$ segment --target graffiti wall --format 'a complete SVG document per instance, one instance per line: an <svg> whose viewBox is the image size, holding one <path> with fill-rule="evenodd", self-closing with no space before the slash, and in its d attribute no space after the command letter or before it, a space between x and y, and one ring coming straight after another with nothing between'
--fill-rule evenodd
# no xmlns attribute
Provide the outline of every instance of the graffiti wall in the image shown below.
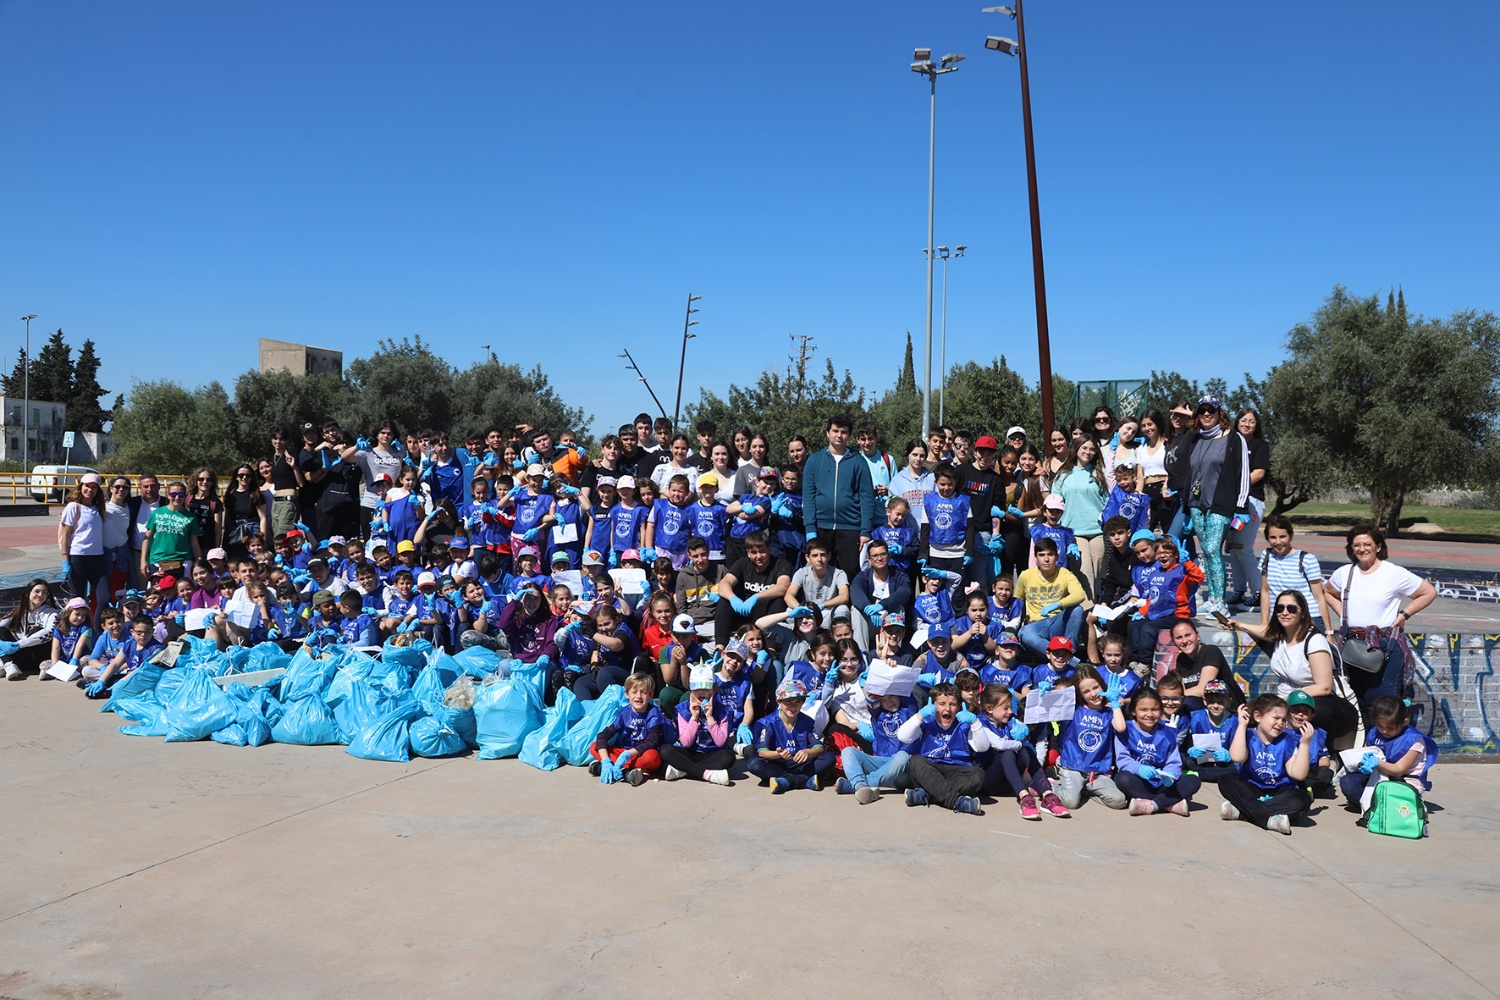
<svg viewBox="0 0 1500 1000"><path fill-rule="evenodd" d="M1500 720L1500 692L1495 683L1495 664L1500 655L1500 634L1412 633L1410 637L1415 660L1415 690L1412 697L1413 722L1431 736L1445 754L1500 754L1500 740L1495 727ZM1241 633L1204 629L1203 640L1218 645L1232 665L1243 687L1252 696L1275 688L1274 679L1269 679L1269 656Z"/></svg>

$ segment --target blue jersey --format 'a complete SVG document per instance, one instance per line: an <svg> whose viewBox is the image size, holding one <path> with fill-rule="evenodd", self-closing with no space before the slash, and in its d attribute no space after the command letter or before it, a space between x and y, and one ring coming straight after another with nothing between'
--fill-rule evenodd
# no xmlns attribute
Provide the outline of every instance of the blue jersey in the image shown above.
<svg viewBox="0 0 1500 1000"><path fill-rule="evenodd" d="M791 561L804 551L806 542L803 515L803 502L801 494L783 492L777 494L773 500L779 513L774 511L769 521L772 551L776 555Z"/></svg>
<svg viewBox="0 0 1500 1000"><path fill-rule="evenodd" d="M559 651L559 662L566 669L582 673L589 670L590 659L597 645L592 637L594 631L586 621L575 628L559 629L553 637Z"/></svg>
<svg viewBox="0 0 1500 1000"><path fill-rule="evenodd" d="M1110 494L1100 518L1101 525L1112 516L1118 515L1126 518L1130 523L1130 530L1132 534L1149 526L1151 497L1143 493L1124 491L1120 486L1115 486Z"/></svg>
<svg viewBox="0 0 1500 1000"><path fill-rule="evenodd" d="M1065 566L1068 559L1068 549L1076 544L1074 532L1071 528L1060 526L1052 526L1042 523L1033 526L1030 530L1030 534L1032 542L1032 556L1028 565L1035 567L1034 551L1036 543L1044 538L1051 538L1057 543L1059 558L1058 566Z"/></svg>
<svg viewBox="0 0 1500 1000"><path fill-rule="evenodd" d="M952 683L956 678L956 672L958 668L964 665L959 657L953 656L946 665L939 660L933 651L929 650L920 655L917 665L920 674L933 674L936 678L935 683Z"/></svg>
<svg viewBox="0 0 1500 1000"><path fill-rule="evenodd" d="M625 645L621 651L617 652L608 649L601 645L598 650L600 665L627 666L634 660L636 653L636 639L631 629L622 622L610 633L611 637L623 640Z"/></svg>
<svg viewBox="0 0 1500 1000"><path fill-rule="evenodd" d="M815 731L813 720L800 712L789 729L778 710L757 723L755 729L755 750L786 750L794 753L821 745L820 740Z"/></svg>
<svg viewBox="0 0 1500 1000"><path fill-rule="evenodd" d="M1096 710L1079 703L1072 719L1063 725L1059 738L1059 763L1062 767L1085 773L1107 773L1113 768L1112 711L1106 708Z"/></svg>
<svg viewBox="0 0 1500 1000"><path fill-rule="evenodd" d="M1077 664L1070 660L1060 671L1052 667L1050 662L1037 665L1031 668L1030 683L1035 686L1045 682L1055 686L1061 681L1074 675Z"/></svg>
<svg viewBox="0 0 1500 1000"><path fill-rule="evenodd" d="M789 676L801 682L807 690L809 699L816 700L824 682L824 674L819 672L816 667L806 660L795 660L786 665L785 676Z"/></svg>
<svg viewBox="0 0 1500 1000"><path fill-rule="evenodd" d="M923 717L920 737L917 741L919 755L933 762L956 765L971 765L973 760L969 739L970 726L955 721L945 729L935 717Z"/></svg>
<svg viewBox="0 0 1500 1000"><path fill-rule="evenodd" d="M545 493L533 495L527 490L516 496L514 500L515 508L515 516L512 531L512 536L523 536L527 532L537 528L542 520L554 509L554 497ZM532 541L544 548L545 542L538 537Z"/></svg>
<svg viewBox="0 0 1500 1000"><path fill-rule="evenodd" d="M928 528L928 548L963 549L966 545L970 512L970 496L961 494L946 498L935 492L923 494L922 500Z"/></svg>
<svg viewBox="0 0 1500 1000"><path fill-rule="evenodd" d="M916 747L916 743L904 743L897 737L897 731L918 709L916 701L910 697L903 697L900 705L895 711L887 712L875 705L870 708L871 724L874 735L872 742L873 755L882 758L893 756L897 752L905 751L909 753Z"/></svg>
<svg viewBox="0 0 1500 1000"><path fill-rule="evenodd" d="M771 497L759 497L753 493L739 495L738 500L742 506L754 504L765 516L751 520L736 515L729 521L729 537L740 541L754 531L763 530L769 525L769 506L771 501Z"/></svg>
<svg viewBox="0 0 1500 1000"><path fill-rule="evenodd" d="M641 532L649 513L649 509L639 504L627 508L621 503L616 503L610 512L611 529L610 534L610 547L617 552L639 547Z"/></svg>
<svg viewBox="0 0 1500 1000"><path fill-rule="evenodd" d="M1238 726L1238 718L1235 713L1226 711L1221 722L1215 725L1207 710L1201 709L1192 712L1189 718L1189 733L1196 735L1205 735L1218 732L1223 747L1228 750Z"/></svg>
<svg viewBox="0 0 1500 1000"><path fill-rule="evenodd" d="M588 536L590 549L604 554L610 550L611 527L612 523L611 514L611 509L601 504L594 504L588 512L588 521L592 526L592 533Z"/></svg>
<svg viewBox="0 0 1500 1000"><path fill-rule="evenodd" d="M610 728L614 730L614 744L624 749L634 748L646 741L652 730L660 729L665 730L667 718L655 704L648 703L646 711L639 714L628 704L620 709Z"/></svg>
<svg viewBox="0 0 1500 1000"><path fill-rule="evenodd" d="M124 676L136 670L152 656L165 647L153 638L144 646L138 645L134 637L129 636L122 645L122 650L124 654L124 661L118 675Z"/></svg>
<svg viewBox="0 0 1500 1000"><path fill-rule="evenodd" d="M553 553L561 551L567 553L570 557L569 568L575 568L581 565L585 531L584 514L582 506L578 502L556 503L552 512L558 520L548 531L546 552L547 560L545 564L550 566ZM560 542L559 537L566 537L572 535L570 540Z"/></svg>
<svg viewBox="0 0 1500 1000"><path fill-rule="evenodd" d="M456 508L464 502L466 487L465 464L456 455L447 462L429 465L420 480L428 486L434 504L445 499L451 502Z"/></svg>
<svg viewBox="0 0 1500 1000"><path fill-rule="evenodd" d="M659 498L654 502L649 520L653 525L653 540L652 547L665 552L685 553L692 531L692 523L687 505L679 507L666 498Z"/></svg>
<svg viewBox="0 0 1500 1000"><path fill-rule="evenodd" d="M343 642L347 645L356 646L369 646L378 645L378 628L374 618L367 614L361 613L353 616L344 616L337 625Z"/></svg>
<svg viewBox="0 0 1500 1000"><path fill-rule="evenodd" d="M1252 785L1268 790L1295 785L1295 781L1288 775L1286 765L1298 749L1299 737L1290 730L1284 732L1275 740L1268 743L1263 740L1256 728L1251 728L1246 735L1247 760L1239 766L1239 775Z"/></svg>
<svg viewBox="0 0 1500 1000"><path fill-rule="evenodd" d="M1327 754L1327 734L1323 729L1314 728L1310 746L1309 759L1310 766L1316 766L1317 762ZM1300 733L1288 726L1285 731L1297 737L1300 744Z"/></svg>
<svg viewBox="0 0 1500 1000"><path fill-rule="evenodd" d="M691 746L686 748L705 754L722 748L715 742L709 730L709 726L705 721L698 728ZM683 725L691 722L692 716L690 699L684 698L676 705L676 714L678 718L678 732L680 733ZM730 732L728 738L733 739L733 733ZM722 718L716 715L715 720Z"/></svg>
<svg viewBox="0 0 1500 1000"><path fill-rule="evenodd" d="M989 616L992 621L1003 626L1004 621L1018 621L1023 617L1025 609L1025 603L1022 599L1013 597L1009 602L1001 606L992 595L988 598Z"/></svg>
<svg viewBox="0 0 1500 1000"><path fill-rule="evenodd" d="M891 551L890 566L910 576L915 565L918 533L918 526L909 522L895 528L887 523L872 530L871 537L885 542Z"/></svg>
<svg viewBox="0 0 1500 1000"><path fill-rule="evenodd" d="M67 661L76 664L89 655L93 630L88 624L71 627L58 627L54 629L54 637L59 641L61 656Z"/></svg>
<svg viewBox="0 0 1500 1000"><path fill-rule="evenodd" d="M1430 783L1427 779L1427 775L1438 756L1436 744L1413 727L1408 725L1396 737L1388 739L1380 734L1378 729L1366 732L1366 744L1380 752L1387 763L1395 763L1414 747L1420 744L1425 744L1426 754L1421 770L1414 776L1424 790L1430 789Z"/></svg>
<svg viewBox="0 0 1500 1000"><path fill-rule="evenodd" d="M689 507L692 537L702 539L708 547L711 560L724 558L725 545L730 518L727 512L727 505L717 502L706 505L700 502L696 502Z"/></svg>
<svg viewBox="0 0 1500 1000"><path fill-rule="evenodd" d="M421 525L427 515L420 494L412 493L407 496L394 501L382 502L380 507L384 508L384 516L390 528L387 538L390 549L394 552L400 541L414 541L417 528ZM381 513L377 507L377 517ZM301 568L305 568L305 562Z"/></svg>
<svg viewBox="0 0 1500 1000"><path fill-rule="evenodd" d="M102 664L108 664L123 646L129 633L122 633L121 638L116 638L106 631L97 639L91 654L91 658L97 660Z"/></svg>
<svg viewBox="0 0 1500 1000"><path fill-rule="evenodd" d="M1141 729L1133 719L1126 723L1126 731L1115 736L1117 762L1131 761L1138 765L1147 765L1177 775L1182 773L1176 731L1162 724L1149 733Z"/></svg>
<svg viewBox="0 0 1500 1000"><path fill-rule="evenodd" d="M1004 685L1014 692L1018 692L1029 685L1032 671L1029 666L1016 662L1013 666L1007 667L1001 665L997 662L980 668L979 672L981 680L985 685L993 683Z"/></svg>
<svg viewBox="0 0 1500 1000"><path fill-rule="evenodd" d="M914 613L918 619L930 625L940 625L953 621L953 610L946 589L944 589L935 594L921 593L914 598Z"/></svg>
<svg viewBox="0 0 1500 1000"><path fill-rule="evenodd" d="M1117 673L1111 670L1106 666L1101 664L1096 667L1107 687L1112 678L1118 678L1122 684L1121 691L1122 699L1130 696L1141 684L1141 679L1135 672L1128 669L1124 669ZM1227 738L1225 744L1226 748L1228 744Z"/></svg>
<svg viewBox="0 0 1500 1000"><path fill-rule="evenodd" d="M463 524L467 527L469 539L473 547L487 547L495 543L496 527L494 520L498 512L491 500L467 503L456 509Z"/></svg>
<svg viewBox="0 0 1500 1000"><path fill-rule="evenodd" d="M748 667L728 681L721 676L716 676L716 684L713 695L715 718L728 719L731 729L735 729L745 721L744 705L753 692L753 683Z"/></svg>

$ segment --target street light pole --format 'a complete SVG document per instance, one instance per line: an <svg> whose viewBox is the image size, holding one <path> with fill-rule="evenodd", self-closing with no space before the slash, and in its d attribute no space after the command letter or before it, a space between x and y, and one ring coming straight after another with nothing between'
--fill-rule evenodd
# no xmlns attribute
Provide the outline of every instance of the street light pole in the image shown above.
<svg viewBox="0 0 1500 1000"><path fill-rule="evenodd" d="M1029 80L1022 0L1015 0L1014 9L1007 6L985 8L983 12L1009 14L1017 24L1018 40L991 36L986 39L986 48L1018 57L1019 61L1031 228L1040 379L1040 388L1043 423L1042 434L1049 434L1054 425L1053 389L1039 207L1029 86Z"/></svg>
<svg viewBox="0 0 1500 1000"><path fill-rule="evenodd" d="M36 314L31 314L21 318L25 324L25 343L23 373L24 392L22 449L23 453L23 472L29 472L29 372L30 364L29 341L29 324L31 320L36 318Z"/></svg>
<svg viewBox="0 0 1500 1000"><path fill-rule="evenodd" d="M941 426L945 421L946 347L946 310L947 288L947 267L949 259L963 257L968 245L959 245L950 252L949 248L944 246L938 247L938 256L944 263L943 280L941 334L939 383L939 422Z"/></svg>
<svg viewBox="0 0 1500 1000"><path fill-rule="evenodd" d="M917 48L914 52L911 70L928 77L930 82L929 180L926 294L926 327L925 332L922 437L924 441L928 438L930 429L930 401L932 384L932 333L934 268L933 264L935 189L935 138L936 80L938 75L953 72L966 56L952 53L943 56L935 63L928 48Z"/></svg>
<svg viewBox="0 0 1500 1000"><path fill-rule="evenodd" d="M657 407L659 413L665 415L664 407L657 397L643 373L639 368L626 347L618 356L627 360L627 367L635 372L639 381L644 385Z"/></svg>
<svg viewBox="0 0 1500 1000"><path fill-rule="evenodd" d="M688 296L679 371L679 379L677 389L676 405L674 409L673 426L676 431L680 413L682 392L685 368L685 355L688 340L697 336L689 332L691 326L698 325L698 321L692 320L691 316L699 311L692 306L693 302L701 300L702 296L695 296L690 292Z"/></svg>

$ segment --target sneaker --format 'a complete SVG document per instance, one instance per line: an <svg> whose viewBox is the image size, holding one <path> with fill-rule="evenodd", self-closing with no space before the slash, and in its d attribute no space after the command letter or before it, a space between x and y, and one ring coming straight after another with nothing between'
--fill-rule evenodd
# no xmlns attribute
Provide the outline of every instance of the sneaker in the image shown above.
<svg viewBox="0 0 1500 1000"><path fill-rule="evenodd" d="M729 786L730 782L728 771L723 769L705 771L703 777L706 782L718 785Z"/></svg>
<svg viewBox="0 0 1500 1000"><path fill-rule="evenodd" d="M1129 814L1133 816L1141 816L1154 814L1159 811L1156 803L1152 800L1140 798L1135 798L1130 801L1129 810Z"/></svg>
<svg viewBox="0 0 1500 1000"><path fill-rule="evenodd" d="M1168 811L1175 815L1186 817L1190 816L1190 810L1188 801L1185 798L1176 802L1170 807Z"/></svg>
<svg viewBox="0 0 1500 1000"><path fill-rule="evenodd" d="M1024 820L1041 821L1041 813L1034 795L1025 795L1018 799L1019 810Z"/></svg>
<svg viewBox="0 0 1500 1000"><path fill-rule="evenodd" d="M644 783L648 780L648 776L644 770L640 768L631 768L626 775L626 779L630 785L637 787Z"/></svg>
<svg viewBox="0 0 1500 1000"><path fill-rule="evenodd" d="M733 750L736 756L742 759L749 759L752 744L738 743L734 745Z"/></svg>
<svg viewBox="0 0 1500 1000"><path fill-rule="evenodd" d="M906 791L906 803L909 807L930 805L930 798L925 790L918 788L913 788Z"/></svg>
<svg viewBox="0 0 1500 1000"><path fill-rule="evenodd" d="M841 776L836 781L834 787L837 794L842 795L849 795L855 793L855 789L851 782L845 777Z"/></svg>
<svg viewBox="0 0 1500 1000"><path fill-rule="evenodd" d="M44 664L39 673L38 681L48 681L54 679Z"/></svg>
<svg viewBox="0 0 1500 1000"><path fill-rule="evenodd" d="M12 663L5 664L5 673L7 681L18 681L24 679L24 673L19 667Z"/></svg>
<svg viewBox="0 0 1500 1000"><path fill-rule="evenodd" d="M1238 808L1228 801L1221 802L1220 813L1221 819L1228 821L1233 821L1241 818L1241 813Z"/></svg>
<svg viewBox="0 0 1500 1000"><path fill-rule="evenodd" d="M855 799L858 804L868 804L878 800L881 796L880 791L876 788L868 786L862 786L855 791Z"/></svg>
<svg viewBox="0 0 1500 1000"><path fill-rule="evenodd" d="M601 763L598 759L590 761L587 767L588 773L594 777L599 777L601 773Z"/></svg>
<svg viewBox="0 0 1500 1000"><path fill-rule="evenodd" d="M955 800L954 811L958 813L976 815L984 815L978 798L973 796L960 796Z"/></svg>
<svg viewBox="0 0 1500 1000"><path fill-rule="evenodd" d="M1284 814L1277 814L1270 817L1267 822L1267 829L1285 835L1291 835L1291 824L1288 816Z"/></svg>
<svg viewBox="0 0 1500 1000"><path fill-rule="evenodd" d="M665 768L664 775L664 780L669 781L675 781L687 777L686 773L670 765Z"/></svg>
<svg viewBox="0 0 1500 1000"><path fill-rule="evenodd" d="M807 778L803 785L805 789L816 792L821 790L823 786L819 775L815 775Z"/></svg>
<svg viewBox="0 0 1500 1000"><path fill-rule="evenodd" d="M791 783L786 777L774 777L769 780L769 785L772 795L778 795L782 794L791 789Z"/></svg>
<svg viewBox="0 0 1500 1000"><path fill-rule="evenodd" d="M1041 803L1053 816L1061 818L1069 818L1071 813L1054 792L1048 791L1042 795Z"/></svg>

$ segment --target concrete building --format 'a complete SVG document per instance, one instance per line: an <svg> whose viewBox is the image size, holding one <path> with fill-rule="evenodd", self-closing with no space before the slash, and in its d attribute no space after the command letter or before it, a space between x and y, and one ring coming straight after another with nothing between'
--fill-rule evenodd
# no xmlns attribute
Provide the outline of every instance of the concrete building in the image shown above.
<svg viewBox="0 0 1500 1000"><path fill-rule="evenodd" d="M259 342L260 372L287 371L297 375L327 374L342 375L342 352L289 342L261 338Z"/></svg>
<svg viewBox="0 0 1500 1000"><path fill-rule="evenodd" d="M66 428L66 404L31 399L29 420L22 413L25 403L24 396L0 394L0 414L3 418L3 426L0 430L0 459L19 462L23 455L22 435L24 426L28 431L29 443L25 449L31 464L60 464L63 460L62 438Z"/></svg>

